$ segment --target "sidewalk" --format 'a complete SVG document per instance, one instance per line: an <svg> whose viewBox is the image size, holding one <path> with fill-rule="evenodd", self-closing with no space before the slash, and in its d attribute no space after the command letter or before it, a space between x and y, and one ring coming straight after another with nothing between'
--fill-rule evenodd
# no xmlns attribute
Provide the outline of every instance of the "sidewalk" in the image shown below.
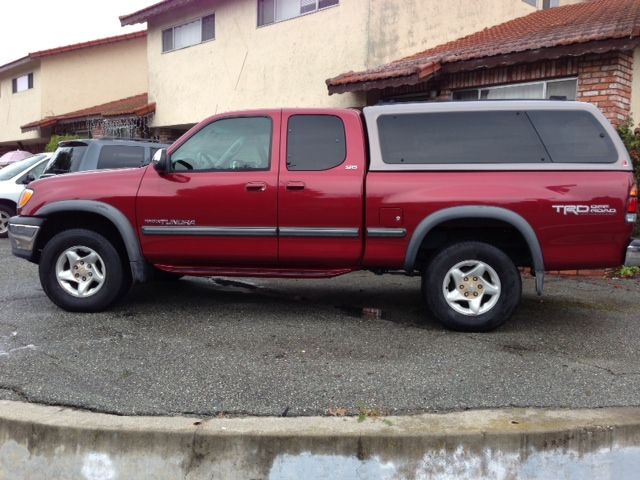
<svg viewBox="0 0 640 480"><path fill-rule="evenodd" d="M412 479L603 478L636 478L640 467L640 408L619 408L580 410L515 409L470 411L454 413L380 418L329 417L265 418L256 417L203 419L182 417L125 417L0 400L0 478L14 480L56 478L92 480L152 478L157 479L386 479L403 478Z"/></svg>

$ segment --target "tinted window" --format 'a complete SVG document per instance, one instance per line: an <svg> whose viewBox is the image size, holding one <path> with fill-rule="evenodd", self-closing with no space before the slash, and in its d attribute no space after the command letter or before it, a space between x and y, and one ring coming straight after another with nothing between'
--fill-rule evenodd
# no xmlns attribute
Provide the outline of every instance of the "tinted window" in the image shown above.
<svg viewBox="0 0 640 480"><path fill-rule="evenodd" d="M80 162L87 148L86 144L85 146L59 147L54 153L52 158L44 172L46 174L61 174L76 171L79 169Z"/></svg>
<svg viewBox="0 0 640 480"><path fill-rule="evenodd" d="M491 163L536 163L548 160L538 137L525 113L513 111L487 111L483 112L457 112L390 115L378 117L378 124L383 161L389 164L451 164L466 163L470 164Z"/></svg>
<svg viewBox="0 0 640 480"><path fill-rule="evenodd" d="M172 169L178 171L194 170L199 171L225 171L238 170L242 171L265 170L270 169L271 135L271 119L267 117L242 117L218 120L206 126L191 137L171 155L171 161Z"/></svg>
<svg viewBox="0 0 640 480"><path fill-rule="evenodd" d="M616 161L618 156L614 145L603 127L590 113L583 111L532 111L528 114L544 143L550 155L553 162L562 163L612 163Z"/></svg>
<svg viewBox="0 0 640 480"><path fill-rule="evenodd" d="M318 171L331 169L343 163L346 157L346 143L345 132L342 120L338 117L326 115L295 115L290 118L288 123L287 166L288 170Z"/></svg>
<svg viewBox="0 0 640 480"><path fill-rule="evenodd" d="M144 147L139 146L106 145L101 148L96 169L128 168L141 166L145 163Z"/></svg>

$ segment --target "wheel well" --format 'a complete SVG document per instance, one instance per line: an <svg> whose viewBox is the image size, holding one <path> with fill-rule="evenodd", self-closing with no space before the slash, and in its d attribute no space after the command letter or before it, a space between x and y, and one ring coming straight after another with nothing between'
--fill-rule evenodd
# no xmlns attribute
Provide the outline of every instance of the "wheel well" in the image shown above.
<svg viewBox="0 0 640 480"><path fill-rule="evenodd" d="M44 224L37 238L37 242L35 248L37 255L36 261L39 261L40 253L48 241L54 236L62 231L76 228L80 228L97 232L109 240L119 253L123 266L125 272L130 272L129 260L126 248L119 231L113 223L108 219L98 214L86 212L59 212L47 216Z"/></svg>
<svg viewBox="0 0 640 480"><path fill-rule="evenodd" d="M529 245L519 230L507 222L498 220L482 218L462 218L444 222L436 226L428 232L419 249L415 264L415 269L422 271L437 252L450 245L464 241L480 241L494 246L505 252L518 267L531 267L533 262Z"/></svg>
<svg viewBox="0 0 640 480"><path fill-rule="evenodd" d="M5 206L12 208L15 214L17 206L16 203L10 200L6 199L0 199L0 205Z"/></svg>

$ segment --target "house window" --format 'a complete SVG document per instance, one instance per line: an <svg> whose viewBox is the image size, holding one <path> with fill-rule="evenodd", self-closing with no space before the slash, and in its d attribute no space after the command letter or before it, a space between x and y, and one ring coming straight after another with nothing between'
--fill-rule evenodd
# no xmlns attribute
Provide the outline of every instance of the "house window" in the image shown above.
<svg viewBox="0 0 640 480"><path fill-rule="evenodd" d="M183 24L169 28L162 31L162 53L167 52L191 46L215 39L215 13Z"/></svg>
<svg viewBox="0 0 640 480"><path fill-rule="evenodd" d="M258 26L262 26L289 19L317 11L329 7L334 6L339 4L339 0L258 0Z"/></svg>
<svg viewBox="0 0 640 480"><path fill-rule="evenodd" d="M577 79L572 79L550 80L546 81L527 83L457 91L453 93L453 100L460 101L479 100L532 99L575 100L577 92Z"/></svg>
<svg viewBox="0 0 640 480"><path fill-rule="evenodd" d="M29 73L12 79L12 90L13 94L28 90L33 88L33 73Z"/></svg>
<svg viewBox="0 0 640 480"><path fill-rule="evenodd" d="M539 9L547 9L555 7L558 7L560 4L560 0L522 0L526 3L535 7Z"/></svg>

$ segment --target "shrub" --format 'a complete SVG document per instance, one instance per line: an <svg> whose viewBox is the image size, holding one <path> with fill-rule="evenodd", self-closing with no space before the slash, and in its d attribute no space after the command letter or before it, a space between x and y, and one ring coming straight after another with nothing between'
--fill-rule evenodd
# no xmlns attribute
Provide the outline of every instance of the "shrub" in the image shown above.
<svg viewBox="0 0 640 480"><path fill-rule="evenodd" d="M45 152L53 152L58 148L58 143L62 141L73 140L81 138L80 136L74 135L52 135L50 140L48 144L47 144L45 148Z"/></svg>
<svg viewBox="0 0 640 480"><path fill-rule="evenodd" d="M638 182L640 185L640 127L634 129L634 123L632 118L628 118L626 122L619 126L617 130L628 151L633 163L635 175ZM640 235L640 219L636 224L634 235Z"/></svg>

